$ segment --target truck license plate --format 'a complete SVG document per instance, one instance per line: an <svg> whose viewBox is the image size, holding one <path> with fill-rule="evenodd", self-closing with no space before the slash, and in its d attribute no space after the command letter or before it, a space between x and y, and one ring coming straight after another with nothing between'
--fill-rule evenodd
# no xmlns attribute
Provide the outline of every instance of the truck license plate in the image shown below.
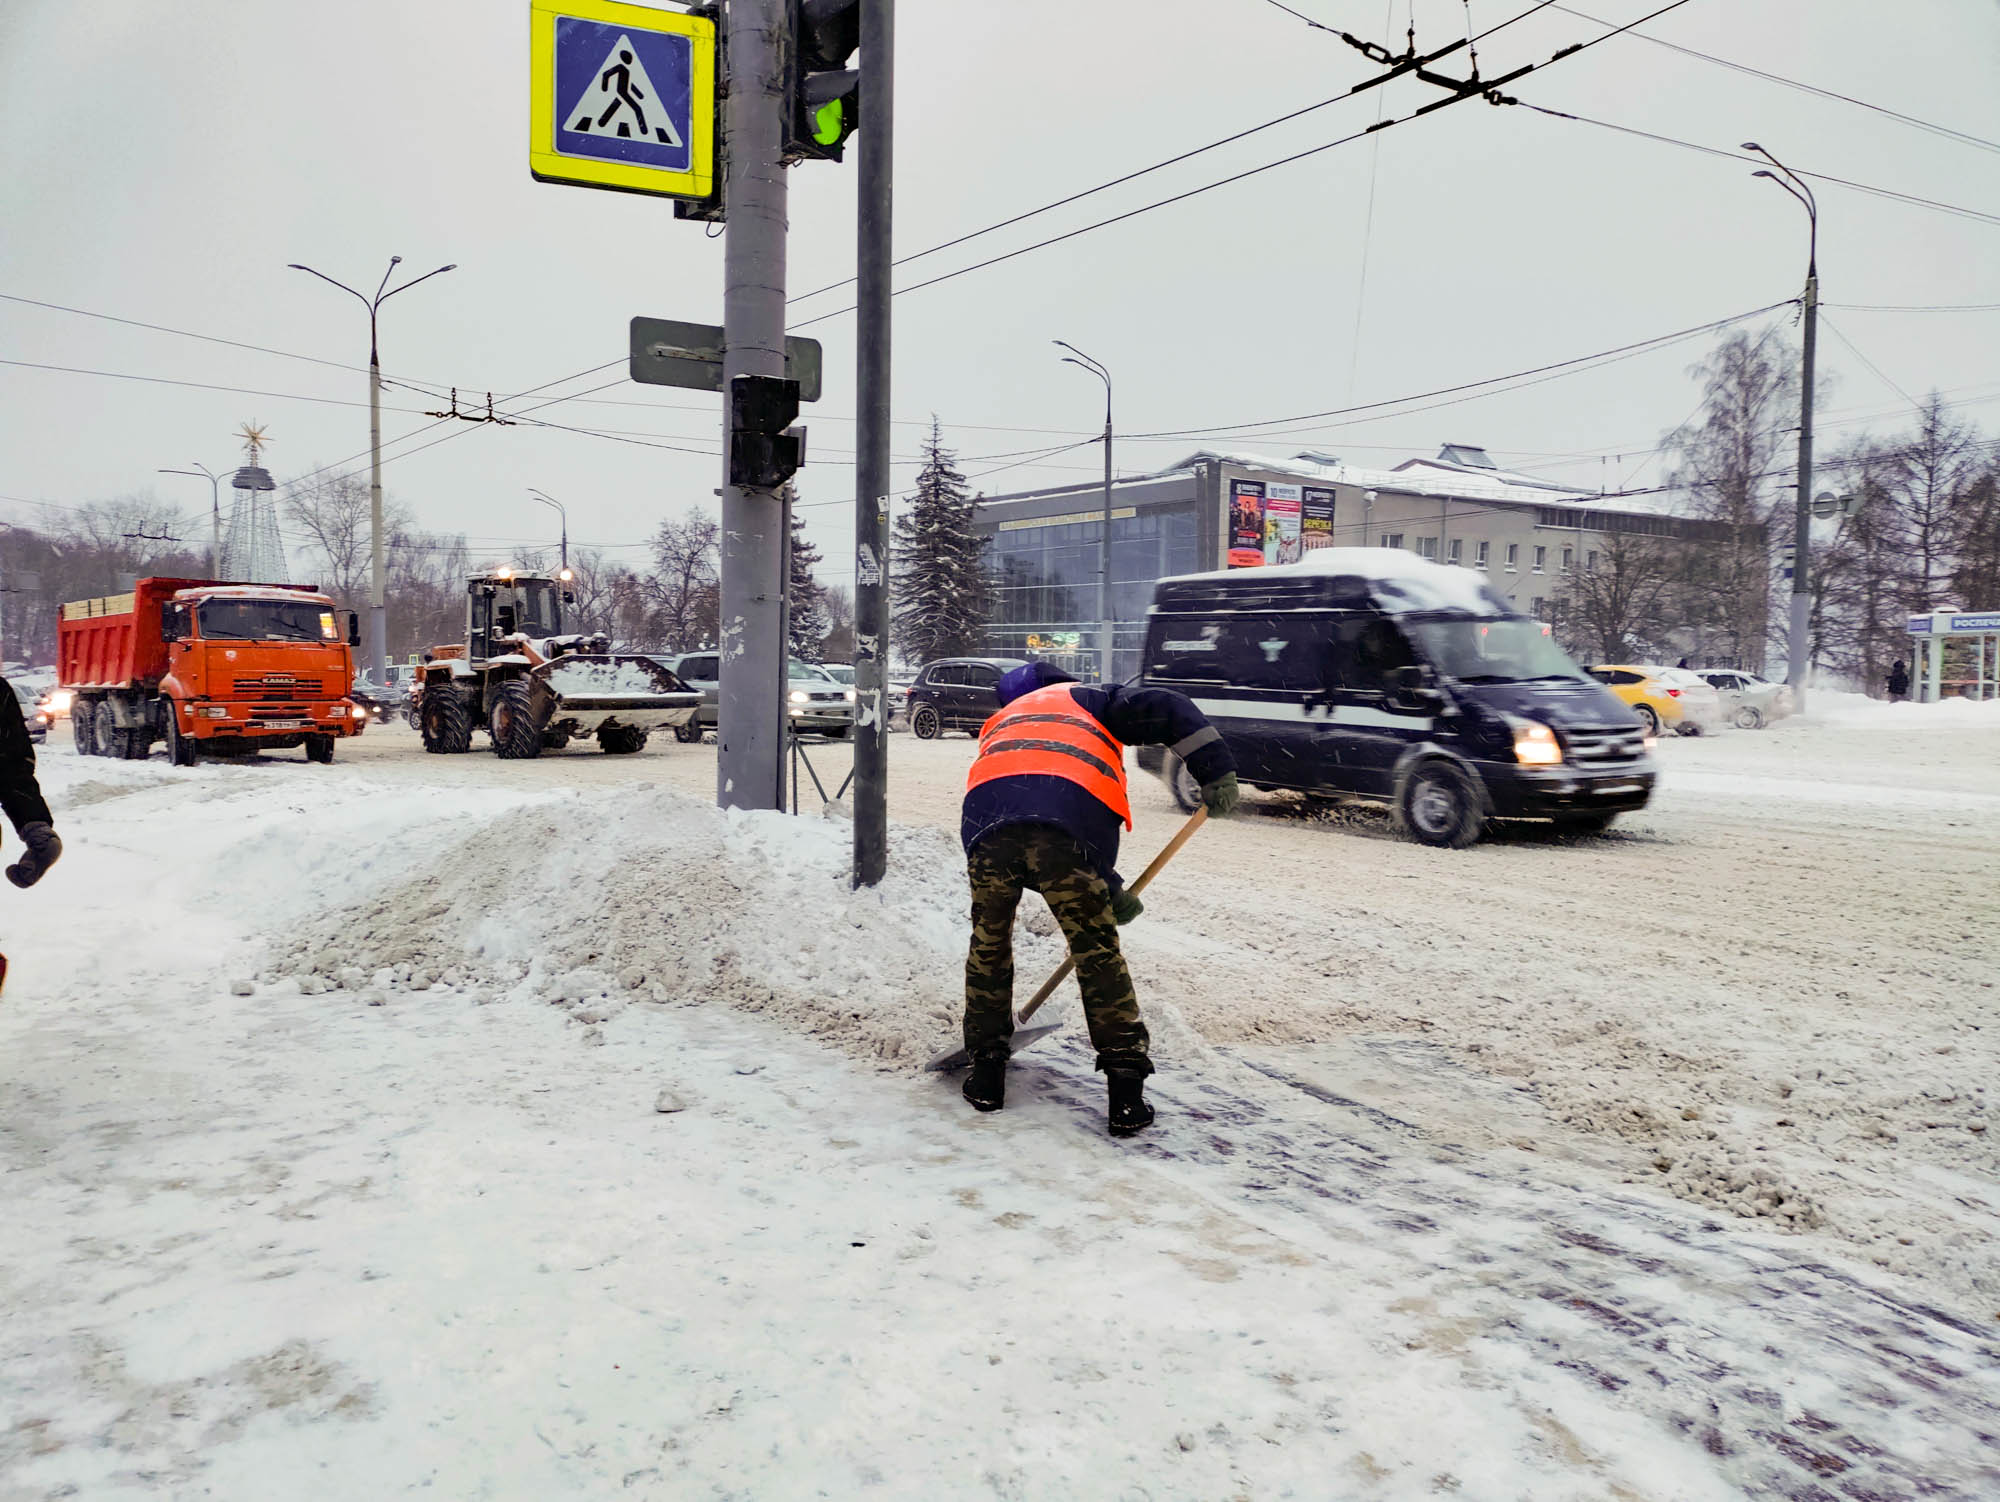
<svg viewBox="0 0 2000 1502"><path fill-rule="evenodd" d="M268 719L258 722L259 728L274 729L297 729L306 727L309 722L303 719Z"/></svg>

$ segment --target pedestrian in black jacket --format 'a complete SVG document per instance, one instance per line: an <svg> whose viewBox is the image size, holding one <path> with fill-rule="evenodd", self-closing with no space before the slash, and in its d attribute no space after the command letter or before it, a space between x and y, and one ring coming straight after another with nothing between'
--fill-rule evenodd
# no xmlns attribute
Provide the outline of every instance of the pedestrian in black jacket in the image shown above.
<svg viewBox="0 0 2000 1502"><path fill-rule="evenodd" d="M1239 798L1233 760L1221 737L1187 698L1170 690L1086 687L1047 663L1029 663L1003 676L995 692L1002 709L987 722L968 781L961 819L973 899L963 1039L973 1064L963 1094L979 1110L1001 1109L1012 1028L1012 928L1023 890L1039 890L1064 930L1073 955L1098 1067L1108 1078L1110 1131L1121 1136L1143 1129L1155 1115L1142 1096L1150 1043L1115 930L1142 910L1115 870L1121 825L1131 827L1122 753L1128 744L1166 745L1188 765L1212 814L1227 814Z"/></svg>
<svg viewBox="0 0 2000 1502"><path fill-rule="evenodd" d="M6 868L6 876L18 887L32 887L61 855L62 845L53 828L52 815L40 791L35 773L35 754L16 694L0 691L0 806L26 847L19 860Z"/></svg>

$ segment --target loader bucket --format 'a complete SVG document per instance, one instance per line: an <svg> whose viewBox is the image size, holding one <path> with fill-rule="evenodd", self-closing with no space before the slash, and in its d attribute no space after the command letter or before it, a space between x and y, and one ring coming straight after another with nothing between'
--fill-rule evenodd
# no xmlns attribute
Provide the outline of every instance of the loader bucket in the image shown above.
<svg viewBox="0 0 2000 1502"><path fill-rule="evenodd" d="M694 717L701 703L700 692L688 688L673 673L644 655L608 654L568 654L534 668L531 674L546 690L551 700L546 728L586 737L606 727L646 732L680 727Z"/></svg>

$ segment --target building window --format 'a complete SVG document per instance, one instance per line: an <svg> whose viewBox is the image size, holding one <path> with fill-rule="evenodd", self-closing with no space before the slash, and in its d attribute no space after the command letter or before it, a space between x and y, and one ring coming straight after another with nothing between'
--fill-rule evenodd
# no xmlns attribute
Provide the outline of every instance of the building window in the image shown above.
<svg viewBox="0 0 2000 1502"><path fill-rule="evenodd" d="M1414 551L1421 557L1433 561L1438 558L1438 540L1435 536L1417 537Z"/></svg>
<svg viewBox="0 0 2000 1502"><path fill-rule="evenodd" d="M1564 573L1568 573L1573 569L1574 552L1572 548L1564 547L1561 554L1561 568Z"/></svg>
<svg viewBox="0 0 2000 1502"><path fill-rule="evenodd" d="M1534 551L1533 571L1539 574L1545 571L1547 548L1543 546L1535 546Z"/></svg>
<svg viewBox="0 0 2000 1502"><path fill-rule="evenodd" d="M1404 545L1404 534L1394 533L1392 534L1384 534L1381 545L1386 548L1401 549Z"/></svg>
<svg viewBox="0 0 2000 1502"><path fill-rule="evenodd" d="M1586 570L1593 572L1597 569L1598 555L1597 550L1590 550L1586 556Z"/></svg>
<svg viewBox="0 0 2000 1502"><path fill-rule="evenodd" d="M1546 599L1542 597L1533 597L1531 601L1531 612L1536 619L1546 619Z"/></svg>
<svg viewBox="0 0 2000 1502"><path fill-rule="evenodd" d="M1448 561L1456 566L1463 563L1463 544L1462 539L1453 538L1448 543Z"/></svg>
<svg viewBox="0 0 2000 1502"><path fill-rule="evenodd" d="M1483 540L1477 543L1476 554L1476 566L1482 569L1489 568L1489 557L1490 543Z"/></svg>
<svg viewBox="0 0 2000 1502"><path fill-rule="evenodd" d="M1518 570L1519 544L1508 544L1506 551L1506 570L1512 572Z"/></svg>

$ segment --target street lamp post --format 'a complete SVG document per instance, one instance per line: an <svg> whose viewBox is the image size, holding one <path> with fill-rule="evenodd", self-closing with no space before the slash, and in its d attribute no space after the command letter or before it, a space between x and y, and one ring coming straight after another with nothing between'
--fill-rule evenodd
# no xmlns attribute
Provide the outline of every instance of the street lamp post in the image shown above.
<svg viewBox="0 0 2000 1502"><path fill-rule="evenodd" d="M304 271L356 297L367 308L370 324L369 393L370 397L371 511L371 563L369 656L376 682L387 682L386 619L386 575L381 476L380 395L381 379L377 330L379 308L386 299L438 274L455 269L455 263L448 264L391 289L387 285L402 257L393 255L381 283L372 298L308 266L290 262L288 268Z"/></svg>
<svg viewBox="0 0 2000 1502"><path fill-rule="evenodd" d="M219 476L196 461L192 469L162 468L156 472L198 476L207 478L211 484L212 498L211 525L211 554L210 577L215 580L221 577L220 554Z"/></svg>
<svg viewBox="0 0 2000 1502"><path fill-rule="evenodd" d="M1804 205L1809 217L1809 256L1803 303L1801 396L1792 576L1788 638L1788 679L1798 711L1804 708L1806 681L1811 651L1809 573L1817 298L1817 207L1812 191L1799 177L1759 144L1745 141L1742 147L1770 161L1779 173L1761 169L1752 176L1770 179Z"/></svg>
<svg viewBox="0 0 2000 1502"><path fill-rule="evenodd" d="M558 511L561 522L561 534L560 553L562 576L567 581L569 569L567 551L567 531L566 510L561 503L543 492L531 487L528 493L539 501L550 506Z"/></svg>
<svg viewBox="0 0 2000 1502"><path fill-rule="evenodd" d="M1053 340L1055 344L1071 352L1062 362L1077 365L1098 376L1104 382L1106 397L1104 440L1103 513L1100 558L1099 616L1100 622L1099 661L1100 682L1108 687L1113 681L1113 614L1111 602L1111 543L1113 500L1113 447L1112 378L1103 365L1065 341Z"/></svg>

